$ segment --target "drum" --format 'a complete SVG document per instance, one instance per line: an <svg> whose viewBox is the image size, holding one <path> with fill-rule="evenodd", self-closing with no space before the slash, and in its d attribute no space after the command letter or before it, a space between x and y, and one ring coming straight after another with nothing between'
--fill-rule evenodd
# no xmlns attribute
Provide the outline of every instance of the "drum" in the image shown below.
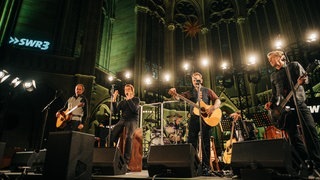
<svg viewBox="0 0 320 180"><path fill-rule="evenodd" d="M175 128L173 124L168 124L170 125L166 125L165 130L166 135L168 136L173 133L175 132Z"/></svg>
<svg viewBox="0 0 320 180"><path fill-rule="evenodd" d="M175 133L169 135L169 137L170 141L173 142L180 142L182 139L180 135L178 134L173 134Z"/></svg>
<svg viewBox="0 0 320 180"><path fill-rule="evenodd" d="M151 145L161 145L161 137L154 137L156 138L152 138L151 143ZM170 140L166 137L163 138L163 143L166 144L171 144Z"/></svg>

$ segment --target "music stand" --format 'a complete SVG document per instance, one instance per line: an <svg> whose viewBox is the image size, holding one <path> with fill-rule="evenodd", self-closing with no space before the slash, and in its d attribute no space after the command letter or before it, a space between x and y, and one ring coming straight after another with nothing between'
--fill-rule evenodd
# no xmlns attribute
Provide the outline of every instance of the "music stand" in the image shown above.
<svg viewBox="0 0 320 180"><path fill-rule="evenodd" d="M273 126L273 124L269 118L267 112L258 112L260 113L255 113L254 116L253 120L254 120L255 125L258 127L262 127Z"/></svg>
<svg viewBox="0 0 320 180"><path fill-rule="evenodd" d="M221 122L221 124L223 131L231 131L232 125L232 119L226 118L227 119L222 119Z"/></svg>

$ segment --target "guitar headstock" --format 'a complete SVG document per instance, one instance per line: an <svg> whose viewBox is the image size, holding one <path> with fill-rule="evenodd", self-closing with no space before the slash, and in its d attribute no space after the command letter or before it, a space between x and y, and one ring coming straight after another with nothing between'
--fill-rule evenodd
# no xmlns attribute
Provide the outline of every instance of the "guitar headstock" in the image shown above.
<svg viewBox="0 0 320 180"><path fill-rule="evenodd" d="M307 77L310 72L312 72L316 67L320 65L320 60L318 60L316 59L315 61L307 66L305 74L304 72L303 75L298 78L298 84L301 85L305 83L305 77Z"/></svg>
<svg viewBox="0 0 320 180"><path fill-rule="evenodd" d="M176 96L177 94L176 90L175 89L173 90L174 89L169 89L168 94L172 96Z"/></svg>
<svg viewBox="0 0 320 180"><path fill-rule="evenodd" d="M315 60L315 61L307 66L306 71L307 74L314 70L316 67L320 65L320 60L316 59Z"/></svg>

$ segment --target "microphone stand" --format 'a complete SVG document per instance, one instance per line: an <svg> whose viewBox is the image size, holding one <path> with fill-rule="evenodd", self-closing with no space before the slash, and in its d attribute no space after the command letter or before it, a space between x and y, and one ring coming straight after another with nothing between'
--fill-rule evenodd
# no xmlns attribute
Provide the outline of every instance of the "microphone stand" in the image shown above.
<svg viewBox="0 0 320 180"><path fill-rule="evenodd" d="M285 70L290 86L291 89L293 93L293 97L294 103L297 113L301 131L299 131L302 137L303 144L306 150L308 157L310 157L310 154L307 146L305 140L305 133L304 129L305 123L300 110L298 107L296 95L296 89L295 91L292 79L289 68L288 69L287 62L286 63L287 59L289 61L288 57L285 54L286 59L284 63L284 66ZM320 173L315 170L314 171L319 177ZM303 166L307 167L308 165L308 163L304 162L302 162L306 164ZM306 128L308 129L307 125Z"/></svg>
<svg viewBox="0 0 320 180"><path fill-rule="evenodd" d="M201 99L200 96L201 88L201 84L200 82L196 82L198 83L198 92L197 92L198 94L197 101L199 108L199 125L200 129L199 130L199 135L198 133L200 142L199 144L198 142L199 146L199 151L201 154L200 162L203 163L203 159L202 148L203 148L205 147L201 147L204 145L202 133L202 124L200 104Z"/></svg>
<svg viewBox="0 0 320 180"><path fill-rule="evenodd" d="M114 88L115 84L112 84L111 87L111 96L110 109L109 124L108 137L108 141L107 139L108 145L106 146L111 147L111 144L114 142L111 142L111 133L112 117L114 109L113 104L113 100Z"/></svg>
<svg viewBox="0 0 320 180"><path fill-rule="evenodd" d="M291 89L293 93L293 97L294 103L297 113L300 126L303 126L302 122L302 118L301 113L298 107L296 97L296 89L295 91L293 83L289 68L288 67L286 63L286 60L284 63L284 66L286 73L289 83ZM303 139L303 143L307 151L307 147L305 141L305 134L303 128L301 128L301 132L302 132L301 134ZM308 151L307 152L308 154Z"/></svg>
<svg viewBox="0 0 320 180"><path fill-rule="evenodd" d="M43 109L41 112L45 112L44 117L44 121L43 123L41 136L39 150L43 148L42 147L44 136L46 124L48 116L48 112L52 103L59 97L56 92L54 99L49 102Z"/></svg>

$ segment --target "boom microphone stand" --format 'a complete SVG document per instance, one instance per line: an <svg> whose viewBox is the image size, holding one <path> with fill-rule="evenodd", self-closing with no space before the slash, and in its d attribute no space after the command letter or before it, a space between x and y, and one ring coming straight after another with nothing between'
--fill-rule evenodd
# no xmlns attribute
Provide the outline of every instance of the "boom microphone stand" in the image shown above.
<svg viewBox="0 0 320 180"><path fill-rule="evenodd" d="M41 138L40 141L39 150L42 149L43 139L44 141L44 136L46 125L48 114L48 112L52 103L58 98L61 92L59 94L59 91L57 91L56 90L54 99L49 102L43 109L41 112L45 112L43 125L42 128Z"/></svg>
<svg viewBox="0 0 320 180"><path fill-rule="evenodd" d="M203 163L203 156L202 152L203 154L202 148L204 148L203 145L204 145L202 133L203 129L202 131L202 124L200 104L201 99L200 95L201 91L201 84L200 80L196 80L198 81L196 82L198 86L198 92L197 92L198 94L197 101L199 108L199 128L200 126L199 135L198 133L199 137L200 143L198 143L199 149L199 153L201 153L201 155L200 162Z"/></svg>

